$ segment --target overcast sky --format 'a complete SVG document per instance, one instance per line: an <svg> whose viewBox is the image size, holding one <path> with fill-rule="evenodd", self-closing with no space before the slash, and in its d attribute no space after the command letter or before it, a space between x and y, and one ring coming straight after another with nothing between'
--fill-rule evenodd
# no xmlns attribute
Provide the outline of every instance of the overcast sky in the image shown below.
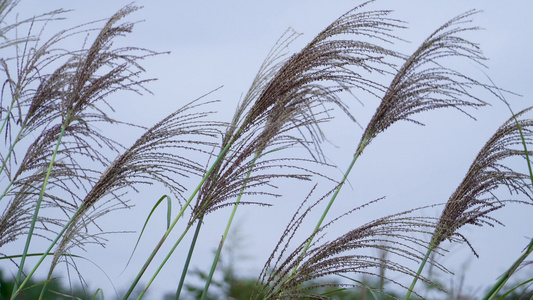
<svg viewBox="0 0 533 300"><path fill-rule="evenodd" d="M172 52L143 62L149 77L158 77L158 81L148 86L154 94L141 97L128 95L127 102L115 101L119 118L149 126L187 102L223 85L211 98L222 100L219 118L228 121L242 94L246 91L268 51L289 26L304 35L290 47L292 52L299 50L334 19L360 3L360 1L227 1L207 2L177 1L136 1L143 9L127 17L129 21L143 20L125 40L124 44ZM347 226L356 226L376 217L427 204L445 202L460 182L473 159L484 143L509 116L508 107L494 99L487 100L493 105L472 112L478 121L452 110L425 113L416 117L427 125L423 127L408 123L398 123L376 138L357 163L350 180L330 214L335 216L359 204L384 196L383 203L359 215L355 213ZM397 42L395 50L410 53L434 30L452 17L474 8L485 11L474 17L475 23L485 29L468 36L478 43L489 60L485 71L498 86L522 95L507 97L515 112L532 104L533 60L531 56L533 27L530 16L533 6L530 0L514 1L413 1L380 0L370 5L367 9L391 9L395 11L392 16L408 22L409 29L398 31L398 36L412 43ZM480 255L479 259L475 258L466 246L454 246L442 262L458 273L466 272L465 282L473 288L492 283L518 256L532 235L531 207L507 207L494 215L506 225L462 230ZM275 205L269 208L249 207L239 209L235 225L239 226L243 252L251 256L238 268L251 277L259 271L293 210L309 191L309 185L292 189L281 199L272 201ZM81 253L104 270L118 288L127 284L162 233L164 225L162 210L161 220L153 224L134 260L124 274L120 274L138 235L134 234L111 235L107 249L91 248L89 253ZM48 25L48 31L107 17L131 1L112 1L22 0L17 10L22 18L59 8L75 10L66 15L68 20ZM332 143L324 146L331 163L338 165L338 179L349 162L362 132L342 117L331 127L326 127ZM152 199L144 195L132 195L137 208L120 212L105 220L103 228L110 231L139 230L159 191L150 191ZM211 252L217 245L229 213L228 208L208 217L192 264L206 270L211 264ZM174 291L188 244L185 240L152 288L156 292ZM363 106L353 99L346 99L354 115L365 126L379 102L374 98L362 98ZM113 289L95 265L81 263L93 288L102 287L110 298ZM483 73L473 66L464 66L480 80L485 80Z"/></svg>

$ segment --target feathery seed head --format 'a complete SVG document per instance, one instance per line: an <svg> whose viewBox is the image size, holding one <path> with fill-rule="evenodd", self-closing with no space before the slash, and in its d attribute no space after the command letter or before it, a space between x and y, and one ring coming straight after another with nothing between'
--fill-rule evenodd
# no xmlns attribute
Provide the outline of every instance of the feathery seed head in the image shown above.
<svg viewBox="0 0 533 300"><path fill-rule="evenodd" d="M415 114L430 110L448 107L452 107L470 116L462 107L478 107L487 104L473 94L473 88L487 89L494 94L496 88L477 81L453 69L445 67L446 59L452 58L457 59L465 59L480 64L485 59L477 45L461 37L461 33L479 29L475 27L463 27L464 24L470 22L469 18L479 11L471 10L454 18L439 28L425 40L411 56L405 58L404 64L398 71L384 95L380 104L365 131L358 147L357 155L380 133L384 131L394 123L400 120L410 121L416 124L422 124L410 117Z"/></svg>
<svg viewBox="0 0 533 300"><path fill-rule="evenodd" d="M323 163L325 160L318 145L323 139L319 124L330 119L327 106L332 105L339 108L355 120L348 111L346 105L340 100L339 93L351 89L357 89L373 93L384 88L379 84L364 78L364 73L387 73L391 66L385 58L400 55L374 43L393 40L394 36L389 33L391 29L403 27L400 21L388 18L389 11L377 11L359 12L366 3L353 9L336 20L318 35L304 49L285 60L282 59L285 49L299 35L291 30L287 31L276 44L261 67L250 89L236 112L232 122L223 139L222 149L230 148L218 167L203 186L193 215L193 219L207 211L220 207L221 203L241 193L241 189L245 186L244 194L251 188L268 185L272 178L289 177L308 180L310 170L299 168L305 173L288 175L273 173L266 175L248 175L251 170L255 172L271 169L276 166L293 167L288 160L278 165L273 165L277 160L262 161L263 155L273 148L277 150L296 145L303 145L311 154L313 159Z"/></svg>
<svg viewBox="0 0 533 300"><path fill-rule="evenodd" d="M302 242L290 253L286 254L296 232L309 212L328 195L324 196L304 211L300 212L301 208L311 195L310 193L286 228L275 249L268 260L262 272L257 286L254 295L266 295L266 299L309 297L320 299L331 299L324 295L307 295L309 289L321 285L335 287L339 284L328 283L328 276L335 274L350 274L354 273L375 276L384 276L373 272L378 269L384 269L410 276L416 275L409 268L382 255L376 256L366 253L370 249L385 251L390 255L415 260L420 259L424 254L415 248L424 245L424 240L412 236L414 233L428 235L435 224L435 219L426 217L419 217L411 215L414 210L404 212L377 219L354 229L330 241L322 241L324 234L302 255L302 251L311 237ZM331 226L340 219L348 216L381 199L378 199L351 210L322 227L315 235L323 234L325 228ZM405 288L401 283L396 282L388 276L387 279ZM343 286L352 287L358 284L343 284Z"/></svg>
<svg viewBox="0 0 533 300"><path fill-rule="evenodd" d="M432 243L437 246L443 241L455 235L459 235L457 231L466 224L471 224L480 226L485 224L500 223L487 215L491 212L501 208L508 202L517 202L513 200L500 200L492 192L500 187L507 187L510 192L524 195L533 200L531 188L526 182L530 179L528 175L513 170L504 164L504 160L513 157L525 157L526 153L523 149L522 138L527 145L532 141L533 131L533 120L520 118L533 108L532 106L518 113L503 124L487 142L477 155L461 183L449 199L443 211L433 237ZM528 155L533 154L529 151Z"/></svg>

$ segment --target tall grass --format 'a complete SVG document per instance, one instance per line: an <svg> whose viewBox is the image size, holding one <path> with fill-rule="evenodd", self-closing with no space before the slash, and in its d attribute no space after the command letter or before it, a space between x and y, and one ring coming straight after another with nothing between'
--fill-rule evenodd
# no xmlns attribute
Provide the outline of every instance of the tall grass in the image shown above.
<svg viewBox="0 0 533 300"><path fill-rule="evenodd" d="M211 213L220 210L231 210L222 238L212 242L216 250L201 298L205 300L221 253L240 205L253 205L257 211L277 203L269 199L283 196L286 191L276 188L280 182L309 181L314 187L300 203L258 277L251 299L311 298L332 299L337 291L368 285L357 278L373 276L381 283L378 289L370 288L375 299L389 294L385 281L405 291L405 299L422 294L418 280L438 286L422 273L428 263L447 273L447 267L429 257L446 254L442 242L465 243L478 255L461 230L465 225L485 226L500 223L492 214L510 204L526 206L531 205L531 176L516 169L509 161L518 160L528 165L533 121L527 118L531 108L512 114L481 149L459 186L444 205L437 201L418 208L406 203L403 210L389 215L375 215L369 223L357 223L335 236L335 225L363 213L367 208L385 200L345 199L342 192L352 172L359 172L357 163L378 137L401 120L423 126L417 117L430 111L451 108L474 119L478 109L503 100L501 88L465 73L459 66L472 65L485 69L485 59L479 45L467 39L480 29L472 23L479 11L471 10L452 18L430 34L411 54L395 51L396 43L401 43L406 23L393 17L393 11L376 9L381 3L366 2L341 15L296 53L290 54L291 47L300 34L289 28L271 50L230 120L217 120L212 91L184 105L149 128L116 120L112 116L114 102L131 92L139 94L150 92L145 86L154 79L146 79L142 61L162 53L131 46L117 47L115 42L131 33L135 24L124 20L139 9L130 4L103 21L85 24L58 32L45 41L40 30L66 12L59 10L0 28L1 49L12 50L0 60L4 83L2 91L1 132L5 139L1 169L2 183L0 229L0 247L12 243L24 243L17 255L5 253L3 262L10 261L17 267L11 299L18 299L44 261L50 261L46 280L41 283L41 299L61 262L77 270L77 251L90 243L105 245L98 224L99 218L108 214L127 216L125 209L142 200L131 193L146 185L163 185L180 204L180 211L172 218L169 207L167 226L142 266L129 266L127 271L137 273L122 298L128 300L139 287L141 299L164 268L182 269L169 263L177 248L187 249L182 273L176 281L176 298L181 298L190 262L194 262L196 241L203 238L201 225L212 222ZM323 127L343 114L355 123L359 123L346 100L350 94L359 99L378 99L377 109L360 135L347 128L347 137L359 141L342 175L335 179L323 170L333 169L321 144L329 138ZM108 132L97 129L103 125L144 130L131 146L120 145ZM328 215L335 202L348 201L353 208L337 216ZM18 1L3 1L0 5L0 20L14 9ZM42 237L50 245L33 254L34 237ZM531 247L505 275L508 279L531 251ZM23 39L8 33L25 27L28 33ZM181 241L194 234L189 249ZM506 281L496 282L493 294L499 291ZM28 263L27 257L40 256L36 263ZM439 218L429 215L436 209L442 210ZM329 192L321 195L317 186L324 186ZM77 48L69 49L75 41L81 41ZM510 192L503 197L499 196L504 188ZM352 280L339 283L338 276Z"/></svg>

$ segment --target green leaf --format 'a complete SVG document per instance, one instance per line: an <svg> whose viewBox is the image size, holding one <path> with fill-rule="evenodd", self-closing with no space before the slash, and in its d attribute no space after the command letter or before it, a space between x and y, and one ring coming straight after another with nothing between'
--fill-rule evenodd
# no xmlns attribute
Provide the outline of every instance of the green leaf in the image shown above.
<svg viewBox="0 0 533 300"><path fill-rule="evenodd" d="M143 234L150 219L157 208L166 197L167 201L167 231L170 226L171 216L171 199L168 195L163 195L154 205L146 219L138 238L134 248L123 271L122 272L126 269L130 262L140 242L140 240Z"/></svg>
<svg viewBox="0 0 533 300"><path fill-rule="evenodd" d="M367 284L363 282L349 277L341 274L336 274L336 275L344 278L355 282L358 283L368 289L372 296L375 300L379 300L378 296L374 293L375 287L372 287Z"/></svg>
<svg viewBox="0 0 533 300"><path fill-rule="evenodd" d="M98 288L95 293L93 297L92 296L92 300L95 300L97 295L100 293L101 297L102 300L104 300L105 299L103 291L99 288Z"/></svg>

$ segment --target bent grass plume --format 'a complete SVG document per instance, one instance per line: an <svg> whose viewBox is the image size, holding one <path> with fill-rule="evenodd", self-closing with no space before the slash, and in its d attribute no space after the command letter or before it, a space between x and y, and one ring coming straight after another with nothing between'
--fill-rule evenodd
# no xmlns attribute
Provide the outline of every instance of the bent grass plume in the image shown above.
<svg viewBox="0 0 533 300"><path fill-rule="evenodd" d="M494 87L479 82L455 70L445 67L446 59L464 59L480 64L485 59L477 45L459 36L461 33L479 29L475 27L465 27L464 24L471 22L470 17L479 11L472 10L454 18L439 28L426 39L411 56L404 57L405 62L397 72L390 85L387 89L375 113L368 124L356 149L353 157L336 190L332 196L317 224L314 231L318 230L347 179L354 165L365 149L378 134L384 131L396 122L401 120L423 125L423 124L411 118L412 115L426 111L449 107L454 108L470 116L462 107L479 107L487 104L470 92L475 87L487 89L493 93ZM313 240L311 238L301 252L303 256Z"/></svg>
<svg viewBox="0 0 533 300"><path fill-rule="evenodd" d="M117 91L132 91L139 93L146 88L142 86L152 79L137 79L144 70L137 61L159 53L132 47L112 49L112 39L132 31L133 23L116 24L119 20L136 10L136 6L127 6L111 17L102 28L89 48L70 52L53 49L58 43L80 34L87 34L92 31L81 26L62 31L39 47L39 39L25 41L24 51L17 53L17 78L10 76L7 60L2 60L2 69L10 79L9 84L17 83L11 93L13 100L9 111L16 107L17 114L10 113L6 118L6 132L19 128L15 140L11 141L8 154L3 160L2 171L10 181L1 197L12 196L0 221L0 243L6 243L12 241L25 230L25 226L11 227L11 223L27 223L30 229L19 266L16 284L20 283L21 277L31 238L35 235L34 231L37 221L63 226L63 221L39 217L39 211L45 200L47 206L60 208L67 216L74 210L73 216L77 217L84 204L78 208L76 202L81 197L75 192L94 181L95 170L83 167L80 162L84 157L103 164L108 161L94 144L114 150L117 143L96 131L92 126L93 122L120 123L110 118L99 106L105 102L108 95ZM18 142L33 135L35 139L20 163L16 164L17 169L11 170L7 163ZM13 298L29 279L30 274L24 282L13 290ZM73 203L69 203L60 193L65 192L72 197ZM63 229L43 257L45 257L64 231ZM59 67L50 74L45 73L59 63ZM29 219L22 217L33 210L33 217ZM58 189L57 196L47 190ZM31 275L42 261L41 259L31 272ZM36 197L38 201L32 202L32 197ZM40 190L36 193L38 185Z"/></svg>
<svg viewBox="0 0 533 300"><path fill-rule="evenodd" d="M75 220L70 226L56 252L52 266L56 264L60 256L66 249L72 239L80 230L79 226L92 222L93 218L89 215L87 219L78 224L85 212L103 198L109 195L115 199L121 190L143 184L152 184L158 182L162 183L169 187L176 197L180 198L185 189L178 180L181 177L187 177L191 175L199 175L202 171L201 166L187 158L175 153L184 150L203 151L200 147L213 145L206 141L217 134L216 123L209 123L203 119L210 114L205 112L200 113L192 111L213 102L199 102L201 97L166 117L144 133L136 142L113 162L102 174L100 178L89 192L83 201L83 209L75 216Z"/></svg>
<svg viewBox="0 0 533 300"><path fill-rule="evenodd" d="M314 188L302 203L285 229L277 245L263 268L254 291L253 299L293 299L297 298L332 299L324 295L308 294L313 287L343 287L348 288L358 286L361 282L337 284L328 283L327 277L334 274L364 274L378 277L383 275L373 273L370 269L375 268L380 268L410 276L415 276L414 272L407 267L388 258L390 255L415 261L422 257L423 253L415 249L424 243L423 239L414 237L413 234L429 235L435 224L435 218L414 216L417 209L407 211L376 219L368 223L355 228L332 240L322 242L326 237L325 229L332 226L341 219L345 218L363 210L368 206L382 200L382 198L368 202L347 212L324 225L302 242L289 252L297 231L301 229L303 222L317 205L329 197L333 191L323 196L303 211L303 207L313 194ZM372 255L360 253L366 249L372 249L382 251L386 251L389 255L376 257ZM383 278L403 288L408 289L400 283L389 277ZM317 238L306 251L302 252L307 245L308 241Z"/></svg>
<svg viewBox="0 0 533 300"><path fill-rule="evenodd" d="M479 226L500 223L492 218L488 214L503 207L506 202L519 202L515 200L500 200L492 192L500 187L507 187L510 193L523 194L532 200L531 188L525 183L531 176L513 170L505 165L503 160L514 157L527 157L532 154L526 150L520 150L513 148L531 142L533 133L533 119L519 119L525 114L530 111L533 106L518 113L502 124L477 155L461 183L449 199L443 211L429 244L427 252L411 285L404 299L408 299L410 292L414 289L418 276L421 272L431 253L443 241L456 235L468 243L467 239L457 231L462 227L468 224Z"/></svg>
<svg viewBox="0 0 533 300"><path fill-rule="evenodd" d="M63 192L75 202L82 199L74 190L81 190L94 180L93 174L98 173L94 169L85 167L79 162L87 158L97 163L107 164L108 160L98 148L106 147L112 151L116 150L117 143L100 133L92 126L95 122L112 123L119 123L106 115L104 111L96 107L102 105L110 105L104 101L109 94L118 91L133 91L139 93L150 79L137 79L141 71L134 70L141 67L134 61L143 59L156 53L135 48L111 49L112 38L130 31L133 24L127 23L114 27L113 24L126 15L135 10L135 7L127 7L114 16L106 25L89 49L57 54L56 44L78 34L88 34L87 30L79 28L63 31L55 35L41 46L34 49L28 44L20 59L21 63L17 81L17 87L28 89L15 94L21 98L16 101L18 115L8 116L11 124L5 128L19 131L10 146L9 155L19 141L34 138L22 160L12 166L10 155L3 158L4 174L9 182L2 195L12 197L6 211L0 220L0 243L3 244L14 240L22 231L12 229L9 225L24 220L19 213L34 211L31 196L39 193L35 187L43 182L51 158L54 153L58 157L49 176L48 187L44 199L51 206L58 207L65 212L76 211L76 205L65 199ZM58 139L63 129L62 147L54 151ZM132 53L126 58L127 51L137 51L141 53ZM57 64L61 64L50 73L46 73ZM58 190L57 194L50 193L54 189Z"/></svg>
<svg viewBox="0 0 533 300"><path fill-rule="evenodd" d="M372 43L354 39L364 37L387 42L394 37L387 32L393 28L401 28L399 21L387 18L388 11L360 11L366 3L351 10L334 21L298 53L289 58L278 70L269 66L277 66L275 60L265 62L246 96L242 107L237 112L245 111L245 105L258 95L256 102L251 108L244 122L257 118L266 122L257 143L250 151L240 151L246 153L255 153L244 182L238 196L216 255L202 295L203 300L207 294L208 287L238 204L249 183L251 173L257 166L257 160L261 158L267 146L278 140L282 133L296 130L300 132L304 129L311 134L310 142L300 143L310 150L310 146L317 150L316 156L310 151L311 155L317 159L322 157L319 143L323 138L320 134L319 124L330 119L316 119L321 115L310 109L331 102L355 120L337 94L354 88L370 91L381 88L378 83L368 80L362 80L363 75L358 73L361 68L367 72L388 73L383 67L390 67L389 63L377 55L394 56L398 54ZM267 57L277 58L281 56L275 50L287 47L282 43L279 47L275 45L273 54ZM299 141L297 137L284 135L283 138ZM290 147L277 145L276 151ZM289 36L282 41L292 41L292 35ZM341 39L348 34L351 40ZM323 82L331 82L334 86L328 86ZM286 129L286 124L295 124ZM257 125L257 120L251 122ZM267 70L266 75L261 72ZM263 107L271 108L267 110Z"/></svg>
<svg viewBox="0 0 533 300"><path fill-rule="evenodd" d="M497 294L503 287L509 278L518 270L521 265L525 260L533 251L533 237L529 243L527 248L524 252L509 268L500 278L486 294L482 300L488 300L492 299L497 296ZM529 176L532 185L533 187L533 172L528 149L527 147L528 141L531 139L526 139L524 132L530 133L531 130L523 129L520 123L517 119L517 115L513 111L510 106L508 102L504 100L512 115L518 130L520 134L520 136L524 150L526 161L528 166ZM513 291L513 289L504 295L504 296Z"/></svg>
<svg viewBox="0 0 533 300"><path fill-rule="evenodd" d="M317 142L322 139L318 124L324 121L322 106L331 103L348 114L346 107L340 100L337 93L351 89L359 89L369 91L382 88L378 83L363 78L359 71L385 73L390 65L383 57L400 55L372 43L336 38L343 35L364 36L382 41L393 37L388 33L391 29L401 27L399 21L387 18L388 11L357 12L363 4L340 17L312 40L305 48L281 64L280 60L282 52L294 38L295 34L290 32L281 38L268 56L241 105L237 110L232 123L224 136L219 156L198 187L200 197L195 206L189 224L202 217L207 213L227 205L229 199L236 197L241 205L240 198L248 190L258 186L265 186L274 178L284 177L289 178L306 179L306 175L294 175L272 174L251 176L251 170L255 172L274 167L273 160L261 163L257 160L270 151L265 148L275 144L276 149L284 149L297 142L307 148L311 145L317 149ZM304 128L310 136L309 141L292 136L289 131L301 132ZM332 85L328 86L324 83L329 81ZM282 167L292 167L284 163ZM260 191L255 193L268 194Z"/></svg>

